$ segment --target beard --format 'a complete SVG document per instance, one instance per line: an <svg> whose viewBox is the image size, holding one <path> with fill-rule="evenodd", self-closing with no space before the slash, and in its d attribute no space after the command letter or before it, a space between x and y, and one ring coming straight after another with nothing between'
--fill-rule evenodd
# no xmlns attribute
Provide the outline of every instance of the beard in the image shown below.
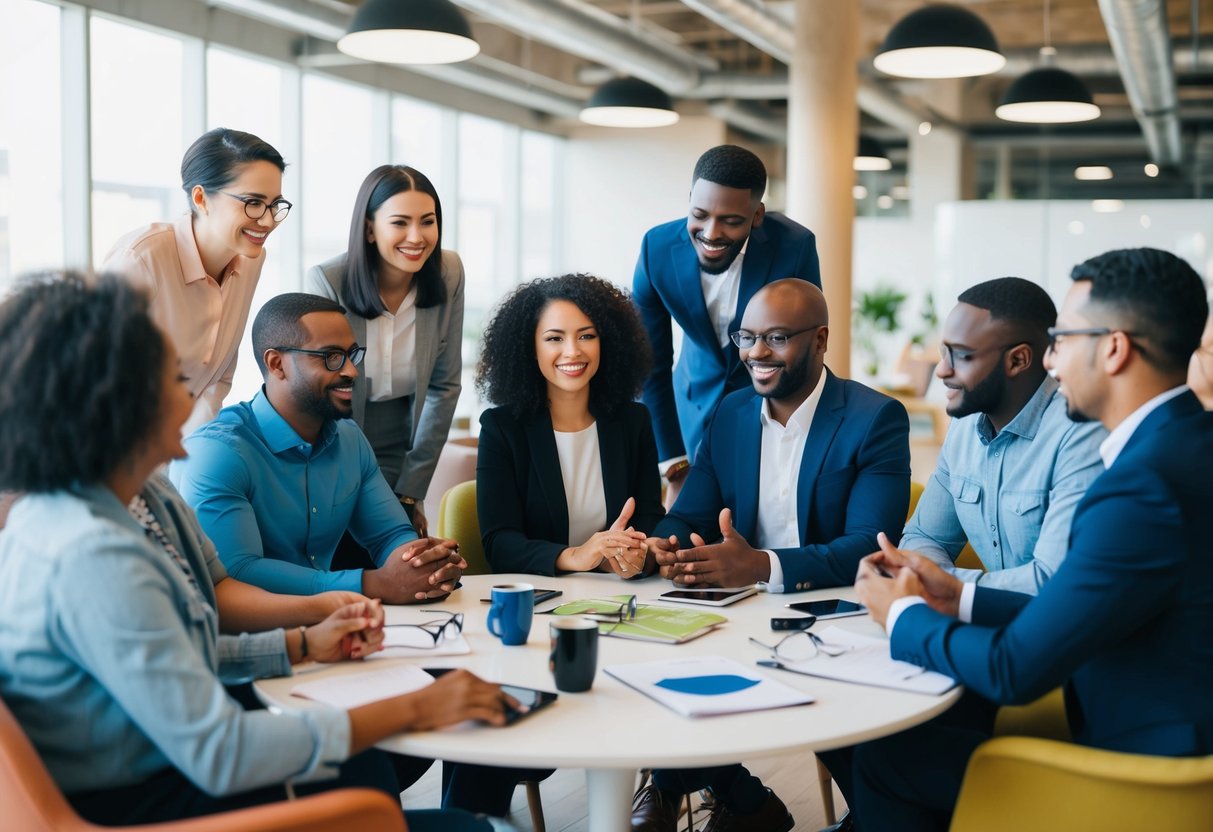
<svg viewBox="0 0 1213 832"><path fill-rule="evenodd" d="M1076 423L1087 423L1095 421L1090 415L1082 411L1068 399L1066 401L1066 414L1069 419Z"/></svg>
<svg viewBox="0 0 1213 832"><path fill-rule="evenodd" d="M789 397L807 384L810 371L810 362L806 360L793 365L785 363L781 365L782 369L777 382L773 387L765 391L755 388L755 392L763 398L779 400Z"/></svg>
<svg viewBox="0 0 1213 832"><path fill-rule="evenodd" d="M1007 378L1004 368L1000 362L988 376L970 389L962 389L962 395L956 403L946 409L947 414L954 418L960 418L976 413L989 413L997 408L1005 394Z"/></svg>
<svg viewBox="0 0 1213 832"><path fill-rule="evenodd" d="M702 254L697 251L700 270L708 274L720 274L726 271L733 263L744 247L746 239L731 244L721 257L706 261ZM697 241L701 243L705 241L696 237ZM723 241L707 241L714 243L725 242Z"/></svg>
<svg viewBox="0 0 1213 832"><path fill-rule="evenodd" d="M300 410L308 414L324 421L344 419L352 417L352 404L344 408L335 401L330 394L330 390L348 388L346 384L333 384L317 392L313 387L304 388L301 384L292 391L296 399Z"/></svg>

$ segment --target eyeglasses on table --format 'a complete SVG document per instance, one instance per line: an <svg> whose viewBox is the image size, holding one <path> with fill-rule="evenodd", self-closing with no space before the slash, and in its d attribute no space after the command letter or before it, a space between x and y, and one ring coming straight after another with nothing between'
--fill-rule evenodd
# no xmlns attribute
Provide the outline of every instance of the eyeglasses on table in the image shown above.
<svg viewBox="0 0 1213 832"><path fill-rule="evenodd" d="M446 640L457 638L462 632L464 620L464 613L455 613L445 610L419 610L424 613L441 615L446 617L416 624L386 624L385 629L400 630L400 635L391 646L419 649L434 649Z"/></svg>

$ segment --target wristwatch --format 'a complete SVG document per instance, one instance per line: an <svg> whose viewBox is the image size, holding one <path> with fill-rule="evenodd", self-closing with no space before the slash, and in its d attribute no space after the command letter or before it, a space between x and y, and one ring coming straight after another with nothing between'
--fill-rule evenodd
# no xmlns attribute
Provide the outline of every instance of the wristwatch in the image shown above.
<svg viewBox="0 0 1213 832"><path fill-rule="evenodd" d="M688 460L683 459L670 465L664 473L664 476L667 481L670 480L678 474L690 467L690 464Z"/></svg>

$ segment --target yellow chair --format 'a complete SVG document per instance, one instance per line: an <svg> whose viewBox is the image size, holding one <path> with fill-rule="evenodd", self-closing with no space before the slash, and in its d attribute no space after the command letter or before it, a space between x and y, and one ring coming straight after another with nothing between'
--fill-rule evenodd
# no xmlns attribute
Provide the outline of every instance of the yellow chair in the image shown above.
<svg viewBox="0 0 1213 832"><path fill-rule="evenodd" d="M1019 832L1030 829L1063 829L1069 832L1115 832L1146 829L1213 830L1213 756L1200 758L1170 758L1112 752L1051 740L1023 737L998 737L980 745L969 762L951 826L951 832Z"/></svg>
<svg viewBox="0 0 1213 832"><path fill-rule="evenodd" d="M1022 706L1004 706L999 709L995 721L994 736L1023 736L1069 742L1072 738L1067 718L1063 688L1059 687L1032 702Z"/></svg>
<svg viewBox="0 0 1213 832"><path fill-rule="evenodd" d="M478 520L476 494L476 480L458 483L445 492L440 502L436 532L439 537L457 540L459 544L460 553L469 564L465 574L472 575L492 574L492 570L486 558ZM523 781L527 794L533 829L537 832L545 832L545 823L538 781Z"/></svg>

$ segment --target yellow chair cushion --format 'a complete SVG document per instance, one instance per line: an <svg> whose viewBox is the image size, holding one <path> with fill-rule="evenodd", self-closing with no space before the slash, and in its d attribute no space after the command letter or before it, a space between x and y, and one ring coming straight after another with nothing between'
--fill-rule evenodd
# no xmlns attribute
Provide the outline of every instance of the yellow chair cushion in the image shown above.
<svg viewBox="0 0 1213 832"><path fill-rule="evenodd" d="M439 537L457 540L461 554L468 563L468 568L464 573L470 575L491 574L492 570L486 559L478 520L476 494L476 482L472 480L455 485L444 494L440 503L437 524L437 533Z"/></svg>

